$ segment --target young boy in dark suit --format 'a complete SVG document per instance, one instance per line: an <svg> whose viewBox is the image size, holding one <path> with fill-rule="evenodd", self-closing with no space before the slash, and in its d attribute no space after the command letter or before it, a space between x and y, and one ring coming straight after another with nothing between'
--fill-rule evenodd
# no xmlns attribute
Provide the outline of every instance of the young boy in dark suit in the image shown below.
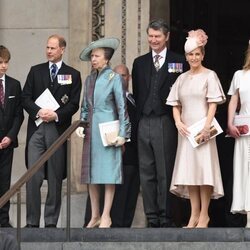
<svg viewBox="0 0 250 250"><path fill-rule="evenodd" d="M6 74L11 56L9 51L5 46L0 45L0 198L10 188L11 180L11 173L13 158L14 148L18 146L17 136L24 118L22 109L21 104L21 87L20 82L11 77ZM0 227L12 227L9 221L9 214L10 202L7 202L0 210Z"/></svg>

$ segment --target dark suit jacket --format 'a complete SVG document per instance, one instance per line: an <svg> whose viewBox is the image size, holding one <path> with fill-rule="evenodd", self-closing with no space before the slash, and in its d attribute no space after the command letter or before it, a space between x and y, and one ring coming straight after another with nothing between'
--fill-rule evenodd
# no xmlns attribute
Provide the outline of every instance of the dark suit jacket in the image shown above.
<svg viewBox="0 0 250 250"><path fill-rule="evenodd" d="M17 147L18 145L18 141L17 136L22 123L24 118L21 103L21 87L20 82L6 75L5 76L5 101L4 110L1 106L0 111L0 140L2 140L5 136L9 137L12 141L10 145L10 147Z"/></svg>
<svg viewBox="0 0 250 250"><path fill-rule="evenodd" d="M57 76L54 82L55 86L52 93L57 102L59 103L60 107L56 112L58 116L59 121L55 123L58 131L60 135L70 126L73 114L76 113L79 107L79 103L81 90L81 81L80 72L69 66L64 63L63 62L61 67L57 74L58 75L72 75L72 84L61 85L57 83ZM37 118L36 116L40 108L40 107L35 104L36 99L42 94L45 89L49 87L51 80L50 81L49 63L47 62L31 67L31 68L26 80L23 90L22 97L22 105L29 115L27 132L26 149L26 166L27 164L27 148L29 140L38 127L36 126L35 121Z"/></svg>
<svg viewBox="0 0 250 250"><path fill-rule="evenodd" d="M136 108L127 98L127 107L129 118L131 125L131 135L130 142L126 142L125 145L125 151L123 154L123 165L132 165L137 166L138 164L138 160L137 143L137 139L136 126L135 128L136 122Z"/></svg>
<svg viewBox="0 0 250 250"><path fill-rule="evenodd" d="M139 120L142 114L143 108L149 94L151 78L151 72L153 64L152 51L146 54L139 57L134 60L132 72L133 92L134 97L137 107L137 120ZM168 50L167 53L166 60L163 66L162 66L164 70L161 76L160 81L160 86L159 88L162 107L166 114L172 115L172 107L166 105L166 99L169 95L170 89L179 75L181 73L170 73L168 70L168 63L183 63L183 70L186 71L187 67L184 57L180 55Z"/></svg>

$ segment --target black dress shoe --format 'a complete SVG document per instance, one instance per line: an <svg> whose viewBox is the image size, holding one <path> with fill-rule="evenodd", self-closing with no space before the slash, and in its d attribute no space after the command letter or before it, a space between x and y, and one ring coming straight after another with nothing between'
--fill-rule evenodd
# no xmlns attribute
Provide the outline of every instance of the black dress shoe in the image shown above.
<svg viewBox="0 0 250 250"><path fill-rule="evenodd" d="M161 224L160 222L160 227L163 228L176 228L177 227L174 222L162 222Z"/></svg>
<svg viewBox="0 0 250 250"><path fill-rule="evenodd" d="M36 225L28 224L24 227L27 228L38 228L40 226Z"/></svg>
<svg viewBox="0 0 250 250"><path fill-rule="evenodd" d="M54 224L49 224L44 226L46 227L44 228L56 228L56 225Z"/></svg>
<svg viewBox="0 0 250 250"><path fill-rule="evenodd" d="M150 228L159 228L160 227L159 223L155 222L148 222L147 227Z"/></svg>
<svg viewBox="0 0 250 250"><path fill-rule="evenodd" d="M4 228L13 228L13 226L8 222L0 224L1 227Z"/></svg>

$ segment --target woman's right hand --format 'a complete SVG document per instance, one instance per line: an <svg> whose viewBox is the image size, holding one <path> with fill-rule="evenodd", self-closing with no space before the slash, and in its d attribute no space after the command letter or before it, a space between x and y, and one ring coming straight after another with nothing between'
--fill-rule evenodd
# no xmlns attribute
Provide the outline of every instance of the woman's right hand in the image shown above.
<svg viewBox="0 0 250 250"><path fill-rule="evenodd" d="M183 122L179 121L180 122L176 122L175 124L178 131L181 135L185 137L189 135L189 131L188 131L187 127Z"/></svg>
<svg viewBox="0 0 250 250"><path fill-rule="evenodd" d="M78 137L83 138L84 138L85 134L84 133L84 128L82 127L78 127L75 131Z"/></svg>
<svg viewBox="0 0 250 250"><path fill-rule="evenodd" d="M236 138L240 137L240 133L237 127L233 125L229 125L228 128L228 132L231 137Z"/></svg>

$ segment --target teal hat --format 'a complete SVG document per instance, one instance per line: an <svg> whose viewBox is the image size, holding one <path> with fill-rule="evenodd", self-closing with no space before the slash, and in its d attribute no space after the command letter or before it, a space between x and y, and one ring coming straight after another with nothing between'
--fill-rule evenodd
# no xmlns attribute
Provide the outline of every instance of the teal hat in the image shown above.
<svg viewBox="0 0 250 250"><path fill-rule="evenodd" d="M91 42L80 54L80 56L79 56L82 61L90 61L90 56L91 52L93 49L102 48L111 48L115 50L118 48L120 42L119 39L115 38L101 38L101 39Z"/></svg>

